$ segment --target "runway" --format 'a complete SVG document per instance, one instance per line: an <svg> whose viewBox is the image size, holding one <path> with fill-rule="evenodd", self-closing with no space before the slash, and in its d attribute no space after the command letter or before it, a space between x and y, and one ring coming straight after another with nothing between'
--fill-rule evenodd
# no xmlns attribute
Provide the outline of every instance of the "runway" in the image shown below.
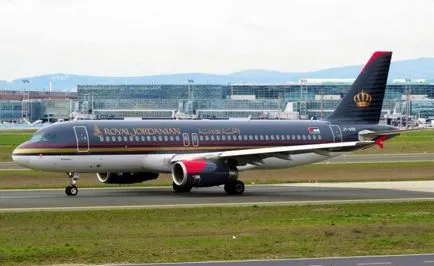
<svg viewBox="0 0 434 266"><path fill-rule="evenodd" d="M404 266L413 265L411 266L428 265L434 265L434 254L416 254L414 255L379 256L348 257L334 258L300 259L288 259L266 260L255 260L235 261L213 262L178 263L156 264L133 264L136 265L145 265L171 266L175 265L182 266L243 266L247 265L252 266L298 266L302 265L307 266L369 266L377 265L379 266L383 265Z"/></svg>
<svg viewBox="0 0 434 266"><path fill-rule="evenodd" d="M340 183L310 184L256 185L246 186L246 192L240 196L227 196L220 187L193 189L190 193L180 194L174 193L171 187L129 188L81 188L78 195L74 197L66 196L63 189L27 190L0 190L0 211L49 210L73 210L131 208L193 207L210 206L261 205L296 204L314 204L356 202L419 200L419 199L434 200L434 193L429 190L408 188L408 190L403 186L395 188L389 183L398 184L401 182L365 182L363 183ZM433 181L419 181L420 187L433 188ZM377 184L373 189L370 184ZM413 185L416 182L408 182Z"/></svg>
<svg viewBox="0 0 434 266"><path fill-rule="evenodd" d="M345 155L333 158L329 160L321 162L317 164L342 163L368 163L391 162L411 162L434 161L434 153L408 153L406 154L385 154L363 155ZM0 170L27 170L27 169L13 162L0 162Z"/></svg>

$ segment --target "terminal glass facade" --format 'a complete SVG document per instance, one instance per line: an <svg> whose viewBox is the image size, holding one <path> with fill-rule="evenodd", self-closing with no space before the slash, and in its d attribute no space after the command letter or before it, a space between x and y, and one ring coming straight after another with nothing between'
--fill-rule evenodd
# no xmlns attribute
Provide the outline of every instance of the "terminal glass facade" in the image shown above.
<svg viewBox="0 0 434 266"><path fill-rule="evenodd" d="M175 85L104 85L78 86L78 92L77 96L79 111L83 113L94 114L102 118L118 118L129 116L147 119L158 118L173 118L178 114L195 115L200 118L226 119L232 117L244 117L274 119L281 117L285 113L297 113L297 118L308 119L316 119L325 117L334 110L352 84L324 84L294 83L292 84L240 84L218 85L199 85L195 84ZM383 107L383 114L390 113L399 113L417 115L424 117L434 116L434 84L412 84L389 84L386 91Z"/></svg>

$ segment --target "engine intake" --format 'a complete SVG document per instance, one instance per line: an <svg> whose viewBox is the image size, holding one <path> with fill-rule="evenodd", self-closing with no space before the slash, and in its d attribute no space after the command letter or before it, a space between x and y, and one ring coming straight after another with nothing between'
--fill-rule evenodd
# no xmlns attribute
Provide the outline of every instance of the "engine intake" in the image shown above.
<svg viewBox="0 0 434 266"><path fill-rule="evenodd" d="M140 183L145 181L152 180L158 178L159 174L158 173L144 172L139 172L137 173L97 173L97 177L100 182L108 184L127 184Z"/></svg>
<svg viewBox="0 0 434 266"><path fill-rule="evenodd" d="M238 172L236 167L230 167L227 163L221 162L212 162L206 161L200 160L202 161L180 161L175 163L172 168L172 178L174 183L179 186L203 187L216 186L233 182L238 179Z"/></svg>

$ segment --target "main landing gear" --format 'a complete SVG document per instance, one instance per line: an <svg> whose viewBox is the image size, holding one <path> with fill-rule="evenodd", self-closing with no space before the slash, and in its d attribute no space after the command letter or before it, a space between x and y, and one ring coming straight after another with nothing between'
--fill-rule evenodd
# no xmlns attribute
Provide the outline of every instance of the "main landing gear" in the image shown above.
<svg viewBox="0 0 434 266"><path fill-rule="evenodd" d="M190 192L192 188L192 186L182 186L176 185L173 181L172 185L173 189L176 193L183 193Z"/></svg>
<svg viewBox="0 0 434 266"><path fill-rule="evenodd" d="M242 181L238 180L237 181L230 183L225 184L224 186L224 190L227 194L232 195L240 195L244 193L245 189L245 185Z"/></svg>
<svg viewBox="0 0 434 266"><path fill-rule="evenodd" d="M66 195L71 196L76 196L78 193L78 189L75 185L77 181L79 178L79 173L74 173L70 172L66 174L68 175L70 182L69 180L69 184L65 189L65 191Z"/></svg>
<svg viewBox="0 0 434 266"><path fill-rule="evenodd" d="M238 180L237 181L225 184L224 187L224 191L229 195L240 195L244 193L245 189L245 185L242 181ZM193 186L182 186L176 185L173 181L172 185L173 189L176 193L187 193L191 191L192 187Z"/></svg>

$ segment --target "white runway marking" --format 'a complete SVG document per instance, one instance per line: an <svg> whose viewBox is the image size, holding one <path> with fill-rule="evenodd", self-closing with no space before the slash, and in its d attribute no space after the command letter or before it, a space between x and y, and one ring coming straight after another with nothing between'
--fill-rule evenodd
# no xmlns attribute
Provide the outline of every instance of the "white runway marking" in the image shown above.
<svg viewBox="0 0 434 266"><path fill-rule="evenodd" d="M390 262L373 262L369 263L357 263L357 265L361 266L366 265L364 266L371 265L389 265L393 263Z"/></svg>

